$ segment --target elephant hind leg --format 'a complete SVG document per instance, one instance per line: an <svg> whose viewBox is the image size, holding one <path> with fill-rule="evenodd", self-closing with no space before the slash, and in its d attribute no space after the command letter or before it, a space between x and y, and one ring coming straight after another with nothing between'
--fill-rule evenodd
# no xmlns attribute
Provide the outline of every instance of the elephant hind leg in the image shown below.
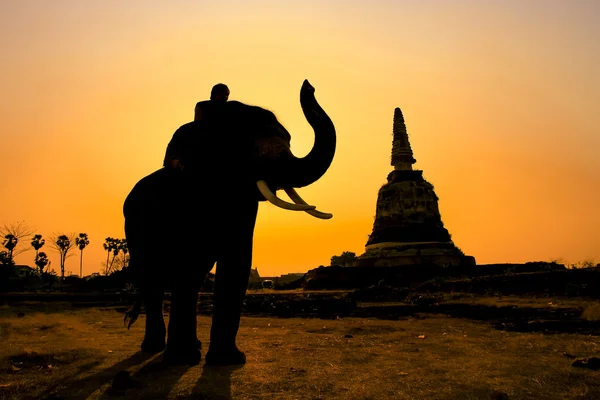
<svg viewBox="0 0 600 400"><path fill-rule="evenodd" d="M171 291L171 304L168 328L167 346L164 356L164 361L171 364L197 365L200 361L202 344L197 337L197 306L199 290L206 276L215 263L208 258L199 261L193 255L180 261L186 265L187 274L184 279L175 279Z"/></svg>
<svg viewBox="0 0 600 400"><path fill-rule="evenodd" d="M144 305L146 313L145 335L141 347L142 351L150 353L157 353L163 351L165 348L166 330L163 314L164 288L148 288L143 291Z"/></svg>
<svg viewBox="0 0 600 400"><path fill-rule="evenodd" d="M164 361L170 364L174 364L197 365L201 359L201 343L197 337L197 311L198 285L191 283L172 288L171 303L168 331L167 347L164 356Z"/></svg>

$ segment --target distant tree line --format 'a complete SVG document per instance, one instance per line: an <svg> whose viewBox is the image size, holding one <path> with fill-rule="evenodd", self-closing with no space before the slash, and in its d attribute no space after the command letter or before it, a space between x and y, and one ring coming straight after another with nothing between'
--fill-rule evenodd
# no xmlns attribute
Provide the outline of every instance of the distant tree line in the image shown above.
<svg viewBox="0 0 600 400"><path fill-rule="evenodd" d="M5 250L0 250L0 266L15 266L14 258L21 253L34 249L35 253L34 262L36 273L42 276L56 274L52 271L48 271L51 262L48 258L47 253L41 250L46 244L46 239L23 221L12 223L6 223L0 226L0 239ZM65 264L67 259L72 256L75 249L79 249L79 278L83 277L83 257L84 249L91 243L87 233L76 234L72 233L53 233L49 238L48 244L51 250L59 254L60 278L65 279ZM104 275L108 275L127 266L129 262L128 248L126 239L107 237L102 245L107 254L107 259L102 271Z"/></svg>

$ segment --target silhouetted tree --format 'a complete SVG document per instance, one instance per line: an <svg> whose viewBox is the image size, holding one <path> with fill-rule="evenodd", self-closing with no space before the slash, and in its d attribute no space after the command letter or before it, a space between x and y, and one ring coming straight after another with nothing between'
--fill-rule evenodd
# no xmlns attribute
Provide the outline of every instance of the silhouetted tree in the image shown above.
<svg viewBox="0 0 600 400"><path fill-rule="evenodd" d="M40 275L44 275L44 268L48 265L49 261L47 256L45 252L40 252L36 255L35 264L38 268Z"/></svg>
<svg viewBox="0 0 600 400"><path fill-rule="evenodd" d="M128 247L126 239L121 239L119 242L119 246L120 250L123 254L122 260L122 264L121 268L123 268L127 266L129 257L128 256Z"/></svg>
<svg viewBox="0 0 600 400"><path fill-rule="evenodd" d="M24 252L29 250L31 248L22 246L20 245L25 242L21 240L34 234L34 230L30 227L23 221L12 223L6 223L0 226L0 237L3 237L6 241L10 236L10 243L6 242L11 246L13 246L11 250L9 250L10 257L14 262L14 257L15 257Z"/></svg>
<svg viewBox="0 0 600 400"><path fill-rule="evenodd" d="M107 275L108 274L109 262L110 255L113 249L114 243L114 239L110 237L106 237L104 242L103 245L104 250L107 251L107 260L105 266L105 275Z"/></svg>
<svg viewBox="0 0 600 400"><path fill-rule="evenodd" d="M52 247L59 253L60 257L61 279L64 279L64 271L66 259L71 256L70 252L75 245L74 234L68 235L63 234L58 236L54 235L52 239Z"/></svg>
<svg viewBox="0 0 600 400"><path fill-rule="evenodd" d="M107 251L107 260L105 264L104 273L106 275L110 274L109 273L110 266L109 262L110 260L110 256L113 251L115 247L115 239L111 237L107 237L104 244L103 245L104 250Z"/></svg>
<svg viewBox="0 0 600 400"><path fill-rule="evenodd" d="M352 262L357 260L357 256L354 252L344 251L341 255L337 256L332 256L331 259L331 266L337 266L335 265L343 266L347 266Z"/></svg>
<svg viewBox="0 0 600 400"><path fill-rule="evenodd" d="M107 274L112 274L118 271L121 271L128 266L130 258L128 254L128 248L126 239L116 239L116 245L118 248L117 255L122 253L122 257L115 256L115 252L113 249L113 258L110 264L110 269Z"/></svg>
<svg viewBox="0 0 600 400"><path fill-rule="evenodd" d="M83 251L85 247L89 244L89 241L87 233L79 233L79 235L75 240L75 242L78 247L80 251L80 275L78 276L82 277L82 263Z"/></svg>
<svg viewBox="0 0 600 400"><path fill-rule="evenodd" d="M596 264L594 260L592 259L587 259L571 264L571 268L574 269L592 268L596 267L600 264Z"/></svg>
<svg viewBox="0 0 600 400"><path fill-rule="evenodd" d="M103 246L107 253L107 259L104 272L105 275L109 275L113 271L114 267L114 263L118 255L123 248L122 243L125 239L119 239L107 237ZM111 252L113 256L111 260L110 258Z"/></svg>
<svg viewBox="0 0 600 400"><path fill-rule="evenodd" d="M12 260L13 260L13 251L15 248L18 242L18 238L11 234L8 234L4 236L3 245L8 251L8 258Z"/></svg>
<svg viewBox="0 0 600 400"><path fill-rule="evenodd" d="M37 261L38 257L39 249L44 246L45 242L45 239L43 239L41 234L37 234L33 236L31 243L31 245L34 249L36 253L34 261L35 261L37 266Z"/></svg>
<svg viewBox="0 0 600 400"><path fill-rule="evenodd" d="M15 263L9 255L7 251L0 251L0 265L12 265Z"/></svg>

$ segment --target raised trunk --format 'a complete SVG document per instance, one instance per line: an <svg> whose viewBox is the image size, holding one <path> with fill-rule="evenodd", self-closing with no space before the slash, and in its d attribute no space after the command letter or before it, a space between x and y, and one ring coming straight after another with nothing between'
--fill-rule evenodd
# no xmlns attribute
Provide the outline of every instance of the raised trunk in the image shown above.
<svg viewBox="0 0 600 400"><path fill-rule="evenodd" d="M298 188L306 186L311 184L318 180L327 170L331 164L335 153L336 145L336 134L334 125L330 118L317 102L314 94L315 90L309 82L305 80L302 86L300 94L300 102L306 119L313 129L315 134L315 142L313 147L309 153L304 157L300 158L293 157L284 163L289 164L284 168L286 172L285 177L282 182L282 186L287 188L291 187Z"/></svg>

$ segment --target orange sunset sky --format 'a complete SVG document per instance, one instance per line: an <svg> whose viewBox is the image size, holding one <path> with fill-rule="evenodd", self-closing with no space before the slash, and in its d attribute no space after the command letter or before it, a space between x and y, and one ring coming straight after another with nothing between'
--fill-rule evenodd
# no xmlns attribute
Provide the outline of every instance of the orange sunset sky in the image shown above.
<svg viewBox="0 0 600 400"><path fill-rule="evenodd" d="M417 164L437 192L443 222L458 247L482 264L491 263L559 260L572 263L590 259L600 263L600 124L597 117L600 104L600 2L593 0L416 1L392 0L214 1L192 0L153 1L3 0L0 4L0 40L3 60L0 64L0 172L0 223L23 221L47 239L54 233L88 233L91 242L84 252L83 275L100 271L107 255L102 246L106 237L124 238L122 208L126 194L139 179L161 166L166 146L176 128L192 119L195 102L208 98L211 87L219 81L230 85L230 98L272 109L292 134L292 149L298 157L307 154L313 143L313 134L299 106L299 89L305 77L315 86L317 99L332 118L338 133L337 152L329 172L318 182L299 191L306 200L335 217L321 221L301 212L290 212L261 202L255 234L253 266L264 276L306 271L329 263L331 257L348 250L361 255L373 226L377 194L389 174L394 107L402 108ZM79 250L66 263L66 272L79 273ZM16 257L17 263L33 265L34 249ZM59 271L59 255L45 245L54 270Z"/></svg>

